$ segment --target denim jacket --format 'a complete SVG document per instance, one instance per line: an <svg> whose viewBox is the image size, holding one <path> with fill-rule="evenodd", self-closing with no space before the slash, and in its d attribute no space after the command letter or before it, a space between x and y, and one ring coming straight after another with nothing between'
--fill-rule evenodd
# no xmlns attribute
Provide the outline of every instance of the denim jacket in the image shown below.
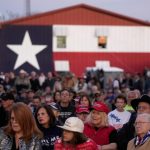
<svg viewBox="0 0 150 150"><path fill-rule="evenodd" d="M31 140L30 139L29 143L26 144L24 140L22 139L19 140L19 150L42 150L41 146L40 141L36 136L33 136ZM13 141L13 137L5 135L3 131L0 129L0 150L10 150L12 149Z"/></svg>

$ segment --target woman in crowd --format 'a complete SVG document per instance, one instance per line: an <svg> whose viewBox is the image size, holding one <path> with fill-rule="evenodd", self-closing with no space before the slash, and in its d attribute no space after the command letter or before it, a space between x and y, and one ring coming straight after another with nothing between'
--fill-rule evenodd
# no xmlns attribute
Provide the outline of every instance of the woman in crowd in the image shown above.
<svg viewBox="0 0 150 150"><path fill-rule="evenodd" d="M90 150L98 150L98 148L95 142L89 139L83 134L84 126L83 122L78 118L76 117L71 117L66 120L64 125L62 126L58 126L63 129L62 139L61 137L60 139L56 141L55 146L55 150L63 150L61 149L70 150L85 150L83 149Z"/></svg>
<svg viewBox="0 0 150 150"><path fill-rule="evenodd" d="M54 100L55 104L56 103L60 102L61 97L60 96L60 91L55 91L53 96Z"/></svg>
<svg viewBox="0 0 150 150"><path fill-rule="evenodd" d="M56 120L54 114L51 109L50 106L46 105L41 105L43 106L40 106L37 110L35 114L36 121L39 128L43 133L44 136L43 137L41 140L42 149L45 150L53 150L54 148L54 144L55 142L61 135L62 134L61 129L56 126Z"/></svg>
<svg viewBox="0 0 150 150"><path fill-rule="evenodd" d="M89 108L90 110L91 106L91 102L89 97L87 96L89 95L82 95L79 101L79 104L83 105Z"/></svg>
<svg viewBox="0 0 150 150"><path fill-rule="evenodd" d="M107 115L109 111L107 106L104 103L100 102L95 102L92 107L91 113L90 114L90 118L89 116L88 121L89 122L85 123L84 134L88 137L94 140L99 147L100 150L116 150L117 148L116 140L117 134L117 132L114 127L108 125L108 119Z"/></svg>
<svg viewBox="0 0 150 150"><path fill-rule="evenodd" d="M0 137L0 150L27 150L32 149L37 150L41 150L40 139L42 136L42 134L38 128L35 121L31 111L29 107L25 104L20 102L19 103L15 103L12 108L10 114L10 119L8 125L1 130Z"/></svg>

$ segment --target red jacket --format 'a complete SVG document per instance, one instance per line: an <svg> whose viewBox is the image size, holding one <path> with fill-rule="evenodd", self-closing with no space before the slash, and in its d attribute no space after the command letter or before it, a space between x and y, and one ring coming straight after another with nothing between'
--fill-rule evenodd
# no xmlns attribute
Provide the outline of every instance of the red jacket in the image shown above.
<svg viewBox="0 0 150 150"><path fill-rule="evenodd" d="M100 128L97 130L95 130L95 128L88 124L85 124L84 130L84 134L89 138L91 138L94 142L95 140L96 144L101 145L106 145L110 143L109 140L109 136L112 131L116 129L115 128L111 126Z"/></svg>
<svg viewBox="0 0 150 150"><path fill-rule="evenodd" d="M85 142L76 146L77 147L73 147L73 146L68 144L66 145L63 144L61 139L57 140L54 146L54 149L57 150L98 150L98 148L95 142L89 139Z"/></svg>

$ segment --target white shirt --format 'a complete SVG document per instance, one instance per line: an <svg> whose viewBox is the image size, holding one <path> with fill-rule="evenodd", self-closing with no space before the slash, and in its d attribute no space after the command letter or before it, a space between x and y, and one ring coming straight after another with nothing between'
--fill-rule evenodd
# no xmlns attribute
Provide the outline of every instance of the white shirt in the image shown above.
<svg viewBox="0 0 150 150"><path fill-rule="evenodd" d="M116 109L114 110L110 112L109 112L108 116L108 120L109 124L113 126L117 129L122 128L123 124L127 123L129 121L131 114L131 113L125 110L122 112L120 112Z"/></svg>

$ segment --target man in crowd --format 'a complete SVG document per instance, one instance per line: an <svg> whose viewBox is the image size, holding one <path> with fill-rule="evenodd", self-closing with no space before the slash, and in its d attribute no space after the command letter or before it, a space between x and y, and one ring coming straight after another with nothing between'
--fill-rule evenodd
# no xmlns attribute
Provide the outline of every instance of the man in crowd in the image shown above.
<svg viewBox="0 0 150 150"><path fill-rule="evenodd" d="M110 112L109 112L108 116L109 124L113 126L113 128L114 126L116 130L120 130L118 129L122 128L123 124L127 123L129 121L131 114L131 113L125 110L124 109L125 106L127 102L126 97L123 95L118 95L115 99L115 103L116 109Z"/></svg>
<svg viewBox="0 0 150 150"><path fill-rule="evenodd" d="M9 112L15 100L14 95L11 93L3 93L1 96L1 102L2 104L0 108L0 127L6 126L8 124L9 116Z"/></svg>
<svg viewBox="0 0 150 150"><path fill-rule="evenodd" d="M60 116L61 122L63 122L64 123L66 119L72 116L75 116L75 108L71 103L70 98L70 94L69 90L65 89L64 88L61 92L61 99L59 105L58 103L60 110Z"/></svg>
<svg viewBox="0 0 150 150"><path fill-rule="evenodd" d="M144 113L142 114L138 114L136 120L134 124L136 133L136 137L130 141L129 141L128 145L127 150L149 150L150 148L150 114Z"/></svg>
<svg viewBox="0 0 150 150"><path fill-rule="evenodd" d="M124 125L120 131L119 129L118 136L118 150L125 150L127 149L127 145L130 140L134 138L135 134L135 129L134 124L136 117L136 113L133 113L133 115L131 115L129 122ZM150 97L147 95L143 95L141 98L135 99L131 101L131 104L133 108L134 108L138 115L139 114L146 113L150 114Z"/></svg>

